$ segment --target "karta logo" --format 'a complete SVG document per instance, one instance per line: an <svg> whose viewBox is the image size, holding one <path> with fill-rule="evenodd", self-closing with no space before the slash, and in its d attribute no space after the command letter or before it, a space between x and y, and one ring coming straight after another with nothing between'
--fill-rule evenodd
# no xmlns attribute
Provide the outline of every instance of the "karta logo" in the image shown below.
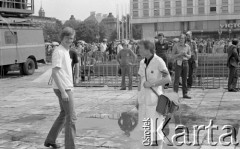
<svg viewBox="0 0 240 149"><path fill-rule="evenodd" d="M185 144L186 145L191 146L200 146L199 139L200 130L201 131L205 131L207 134L207 140L208 144L212 146L217 146L220 142L220 145L225 146L230 146L231 144L237 146L239 143L237 139L236 138L237 132L235 128L231 125L225 125L220 129L223 130L227 130L227 132L223 134L219 135L218 142L214 142L213 135L214 137L214 131L218 131L219 130L219 126L213 124L213 120L210 120L209 124L208 126L202 125L193 125L193 135L192 133L193 138L193 142L190 141L190 137L189 128L183 125L177 125L175 128L175 132L180 129L179 133L175 134L171 137L171 142L169 138L171 136L166 136L163 131L169 122L171 118L167 119L165 123L161 121L161 123L158 119L154 120L149 118L143 120L144 124L143 126L144 130L143 145L146 146L158 146L157 141L157 140L161 139L162 141L165 137L167 139L169 143L166 144L169 146L181 146ZM230 142L224 140L228 139L226 138L230 138ZM180 138L183 138L183 141L179 141Z"/></svg>

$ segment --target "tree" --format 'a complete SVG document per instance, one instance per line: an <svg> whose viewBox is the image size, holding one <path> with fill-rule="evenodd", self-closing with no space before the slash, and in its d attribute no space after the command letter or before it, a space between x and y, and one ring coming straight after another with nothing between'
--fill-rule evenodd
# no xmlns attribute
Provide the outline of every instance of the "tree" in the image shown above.
<svg viewBox="0 0 240 149"><path fill-rule="evenodd" d="M79 40L84 40L86 42L96 42L96 35L98 35L99 30L98 23L94 21L90 20L86 20L88 21L81 22L76 30L76 39Z"/></svg>
<svg viewBox="0 0 240 149"><path fill-rule="evenodd" d="M117 39L117 30L115 30L111 33L110 38L110 39L108 40L113 41Z"/></svg>
<svg viewBox="0 0 240 149"><path fill-rule="evenodd" d="M63 26L66 27L70 27L76 30L79 26L80 25L80 21L78 21L74 19L69 19L71 20L67 20L64 24Z"/></svg>
<svg viewBox="0 0 240 149"><path fill-rule="evenodd" d="M62 25L61 21L57 20L56 21L53 25L53 23L47 23L43 24L43 33L45 42L50 42L55 41L60 42L59 35L59 34L62 30Z"/></svg>
<svg viewBox="0 0 240 149"><path fill-rule="evenodd" d="M142 37L142 26L137 24L133 24L132 27L132 33L133 39L141 39Z"/></svg>

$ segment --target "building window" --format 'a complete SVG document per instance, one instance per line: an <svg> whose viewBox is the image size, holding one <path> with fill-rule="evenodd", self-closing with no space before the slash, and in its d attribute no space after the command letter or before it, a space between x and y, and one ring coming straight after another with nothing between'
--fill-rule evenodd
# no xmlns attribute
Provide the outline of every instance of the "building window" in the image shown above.
<svg viewBox="0 0 240 149"><path fill-rule="evenodd" d="M181 1L176 1L176 7L183 7L181 5Z"/></svg>
<svg viewBox="0 0 240 149"><path fill-rule="evenodd" d="M216 5L216 0L210 0L210 5Z"/></svg>
<svg viewBox="0 0 240 149"><path fill-rule="evenodd" d="M216 7L210 7L210 13L216 13Z"/></svg>
<svg viewBox="0 0 240 149"><path fill-rule="evenodd" d="M154 2L154 6L155 10L157 8L159 8L159 2Z"/></svg>
<svg viewBox="0 0 240 149"><path fill-rule="evenodd" d="M222 13L228 13L228 6L223 6L221 7Z"/></svg>
<svg viewBox="0 0 240 149"><path fill-rule="evenodd" d="M171 14L171 9L165 9L165 16L170 16Z"/></svg>
<svg viewBox="0 0 240 149"><path fill-rule="evenodd" d="M138 11L133 11L133 17L138 17Z"/></svg>
<svg viewBox="0 0 240 149"><path fill-rule="evenodd" d="M170 8L171 6L170 5L170 1L165 1L165 8Z"/></svg>
<svg viewBox="0 0 240 149"><path fill-rule="evenodd" d="M205 14L205 8L203 7L199 7L198 10L198 14Z"/></svg>
<svg viewBox="0 0 240 149"><path fill-rule="evenodd" d="M149 15L149 10L143 10L143 15L144 17L148 17Z"/></svg>
<svg viewBox="0 0 240 149"><path fill-rule="evenodd" d="M133 2L138 2L138 0L133 0Z"/></svg>
<svg viewBox="0 0 240 149"><path fill-rule="evenodd" d="M193 6L193 0L187 0L187 6L189 7Z"/></svg>
<svg viewBox="0 0 240 149"><path fill-rule="evenodd" d="M240 6L234 6L234 12L236 13L240 13Z"/></svg>
<svg viewBox="0 0 240 149"><path fill-rule="evenodd" d="M234 0L234 11L235 13L239 13L240 11L240 1L238 0Z"/></svg>
<svg viewBox="0 0 240 149"><path fill-rule="evenodd" d="M143 9L149 9L149 3L143 3Z"/></svg>
<svg viewBox="0 0 240 149"><path fill-rule="evenodd" d="M182 13L182 9L180 8L176 8L176 15L181 15Z"/></svg>
<svg viewBox="0 0 240 149"><path fill-rule="evenodd" d="M188 15L192 15L193 13L193 8L187 8L187 13Z"/></svg>
<svg viewBox="0 0 240 149"><path fill-rule="evenodd" d="M154 16L159 16L160 15L159 10L154 10Z"/></svg>
<svg viewBox="0 0 240 149"><path fill-rule="evenodd" d="M198 6L204 6L204 0L198 0Z"/></svg>
<svg viewBox="0 0 240 149"><path fill-rule="evenodd" d="M4 35L5 33L5 43L8 44L16 44L17 42L17 32L5 31Z"/></svg>
<svg viewBox="0 0 240 149"><path fill-rule="evenodd" d="M133 5L133 9L138 9L138 3L134 3Z"/></svg>
<svg viewBox="0 0 240 149"><path fill-rule="evenodd" d="M228 0L222 0L222 5L228 5Z"/></svg>

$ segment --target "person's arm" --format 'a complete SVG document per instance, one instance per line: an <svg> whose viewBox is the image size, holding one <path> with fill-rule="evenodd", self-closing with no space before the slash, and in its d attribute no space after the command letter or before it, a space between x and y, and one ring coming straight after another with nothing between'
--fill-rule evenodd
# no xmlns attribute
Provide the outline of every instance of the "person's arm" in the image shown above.
<svg viewBox="0 0 240 149"><path fill-rule="evenodd" d="M135 62L137 58L136 54L131 50L129 49L130 52L132 57L133 57L133 62Z"/></svg>
<svg viewBox="0 0 240 149"><path fill-rule="evenodd" d="M233 53L232 54L235 59L239 61L239 57L238 53L237 48L233 48Z"/></svg>
<svg viewBox="0 0 240 149"><path fill-rule="evenodd" d="M173 53L172 51L173 59L175 59L181 57L182 57L183 54L181 53L177 53L178 44L175 44L173 48Z"/></svg>
<svg viewBox="0 0 240 149"><path fill-rule="evenodd" d="M138 75L138 79L139 77L138 82L138 91L142 90L141 89L141 77L142 76Z"/></svg>
<svg viewBox="0 0 240 149"><path fill-rule="evenodd" d="M187 49L187 54L186 52L184 56L188 58L186 59L190 59L191 57L191 51L190 46L187 46L188 50Z"/></svg>
<svg viewBox="0 0 240 149"><path fill-rule="evenodd" d="M117 60L120 65L121 54L121 50L117 55Z"/></svg>

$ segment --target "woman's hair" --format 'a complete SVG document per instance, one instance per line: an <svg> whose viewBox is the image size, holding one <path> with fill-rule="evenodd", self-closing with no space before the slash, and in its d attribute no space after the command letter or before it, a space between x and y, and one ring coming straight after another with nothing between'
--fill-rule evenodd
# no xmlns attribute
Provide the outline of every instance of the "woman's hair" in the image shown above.
<svg viewBox="0 0 240 149"><path fill-rule="evenodd" d="M146 50L150 50L150 51L153 55L155 52L155 47L154 43L148 40L142 40L138 42L138 45L143 45Z"/></svg>
<svg viewBox="0 0 240 149"><path fill-rule="evenodd" d="M185 42L183 43L186 43L187 39L187 38L186 34L180 34L180 40L183 35Z"/></svg>
<svg viewBox="0 0 240 149"><path fill-rule="evenodd" d="M62 31L60 35L60 38L62 41L65 36L70 36L75 35L75 30L73 28L69 27L65 27Z"/></svg>

